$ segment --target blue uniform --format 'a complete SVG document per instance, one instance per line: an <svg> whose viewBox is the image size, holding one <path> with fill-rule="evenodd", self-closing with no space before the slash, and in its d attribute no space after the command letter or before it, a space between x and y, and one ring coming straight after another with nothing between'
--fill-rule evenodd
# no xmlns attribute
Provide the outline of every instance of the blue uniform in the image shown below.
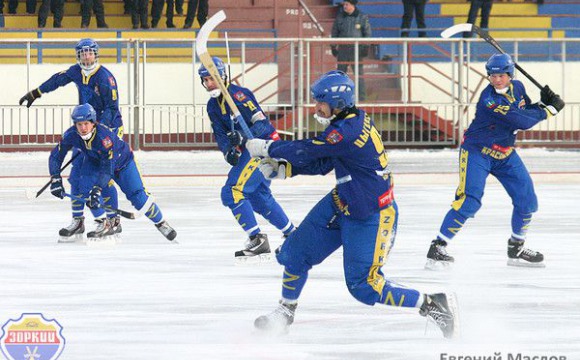
<svg viewBox="0 0 580 360"><path fill-rule="evenodd" d="M98 65L88 76L84 74L80 66L77 64L72 66L68 69L55 74L41 85L38 89L41 94L51 92L72 82L77 86L79 97L79 104L89 103L94 108L97 114L97 121L102 124L110 128L121 139L123 135L123 126L121 114L119 108L119 102L116 78L105 67ZM80 165L84 162L83 155L80 155L75 158L69 178L69 182L71 185L71 193L77 195L81 194L79 181L80 177ZM108 205L114 208L118 206L117 192L114 186L103 187L103 197L108 200ZM73 200L72 203L73 217L83 216L84 203ZM108 217L113 217L115 213L109 213Z"/></svg>
<svg viewBox="0 0 580 360"><path fill-rule="evenodd" d="M441 226L438 238L447 241L453 238L462 227L467 219L473 217L480 208L487 176L490 174L496 177L506 190L511 198L514 207L512 215L512 237L523 241L532 215L538 208L537 199L532 181L528 171L514 148L517 132L528 129L547 118L548 112L536 104L532 104L522 83L512 79L507 94L498 94L492 85L488 85L482 93L477 105L475 118L465 133L459 156L459 165L460 183L456 191L455 199Z"/></svg>
<svg viewBox="0 0 580 360"><path fill-rule="evenodd" d="M291 163L287 175L324 175L334 169L336 178L336 187L312 209L297 229L283 244L277 256L278 262L285 266L282 294L284 299L297 300L304 286L310 269L320 263L337 249L343 245L345 280L350 293L358 300L369 305L380 303L396 306L415 307L419 297L418 291L400 286L385 279L381 269L385 262L395 239L398 217L397 206L393 196L393 181L388 166L388 159L380 136L369 116L363 110L355 110L345 117L336 119L316 138L305 140L272 142L267 153L271 158L282 158Z"/></svg>
<svg viewBox="0 0 580 360"><path fill-rule="evenodd" d="M242 152L237 165L233 166L229 172L227 180L221 191L221 198L223 205L229 208L240 225L249 236L257 235L260 230L254 215L254 211L266 218L269 222L285 234L291 232L294 228L291 222L272 195L270 188L270 181L266 179L258 169L260 159L251 158L247 150L241 148ZM251 91L245 88L230 84L228 89L244 120L255 138L274 140L279 140L279 135L266 117L259 104ZM225 155L231 148L230 141L226 135L231 130L230 108L221 96L217 98L212 98L208 101L207 110L218 147ZM242 131L241 125L236 123L235 130Z"/></svg>
<svg viewBox="0 0 580 360"><path fill-rule="evenodd" d="M68 129L64 134L60 142L52 151L49 158L49 169L51 176L58 175L62 163L68 151L74 148L83 153L83 161L79 168L79 196L86 198L93 186L98 186L104 189L110 184L111 180L118 184L121 189L135 208L142 212L155 223L163 222L163 216L157 205L153 201L152 197L145 190L141 176L135 163L133 153L128 144L121 140L103 124L97 124L91 138L85 141L79 135L75 126ZM102 208L91 211L95 217L101 216L104 212Z"/></svg>

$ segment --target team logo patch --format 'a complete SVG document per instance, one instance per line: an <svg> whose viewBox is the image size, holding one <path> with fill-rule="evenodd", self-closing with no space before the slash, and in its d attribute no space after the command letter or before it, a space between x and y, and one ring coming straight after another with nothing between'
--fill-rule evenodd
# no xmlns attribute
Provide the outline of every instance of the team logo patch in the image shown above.
<svg viewBox="0 0 580 360"><path fill-rule="evenodd" d="M95 85L94 90L97 95L100 96L100 91L98 85Z"/></svg>
<svg viewBox="0 0 580 360"><path fill-rule="evenodd" d="M234 96L238 101L242 101L246 99L246 98L245 94L241 91L239 91L235 93Z"/></svg>
<svg viewBox="0 0 580 360"><path fill-rule="evenodd" d="M64 349L65 345L65 339L62 334L62 326L54 319L48 320L40 313L24 313L17 319L11 319L6 322L2 328L3 333L0 339L0 347L4 356L8 359L12 360L31 359L40 359L53 360L58 358Z"/></svg>
<svg viewBox="0 0 580 360"><path fill-rule="evenodd" d="M328 134L326 138L326 141L331 144L336 144L343 140L343 136L336 130L334 130Z"/></svg>
<svg viewBox="0 0 580 360"><path fill-rule="evenodd" d="M113 87L117 86L116 85L115 80L112 76L110 77L108 77L109 84Z"/></svg>
<svg viewBox="0 0 580 360"><path fill-rule="evenodd" d="M111 148L113 145L112 141L108 136L102 140L102 145L107 149Z"/></svg>
<svg viewBox="0 0 580 360"><path fill-rule="evenodd" d="M525 107L526 103L524 98L522 98L518 104L518 108L523 109Z"/></svg>
<svg viewBox="0 0 580 360"><path fill-rule="evenodd" d="M497 105L494 100L490 99L486 101L486 107L490 109L493 109L498 106Z"/></svg>

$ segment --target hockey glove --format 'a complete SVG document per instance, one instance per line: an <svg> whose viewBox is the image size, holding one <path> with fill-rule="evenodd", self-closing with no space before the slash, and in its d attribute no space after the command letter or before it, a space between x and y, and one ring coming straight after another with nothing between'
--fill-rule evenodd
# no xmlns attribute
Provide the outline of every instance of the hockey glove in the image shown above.
<svg viewBox="0 0 580 360"><path fill-rule="evenodd" d="M258 167L266 179L270 179L271 180L275 179L279 179L283 180L291 176L291 164L285 160L279 159L266 158L268 159L263 159Z"/></svg>
<svg viewBox="0 0 580 360"><path fill-rule="evenodd" d="M251 157L269 157L268 150L270 146L273 141L271 140L255 139L251 139L246 142L245 147L249 152Z"/></svg>
<svg viewBox="0 0 580 360"><path fill-rule="evenodd" d="M91 209L98 209L102 207L101 188L97 186L94 186L91 190L89 194L89 198L86 204Z"/></svg>
<svg viewBox="0 0 580 360"><path fill-rule="evenodd" d="M545 104L547 104L554 96L558 96L549 88L548 84L541 89L541 102Z"/></svg>
<svg viewBox="0 0 580 360"><path fill-rule="evenodd" d="M554 96L549 99L545 102L542 101L538 104L547 111L553 116L557 115L565 106L565 102L560 98L560 96L555 94Z"/></svg>
<svg viewBox="0 0 580 360"><path fill-rule="evenodd" d="M239 148L240 147L234 146L224 155L225 159L230 165L235 166L239 163L239 159L242 153Z"/></svg>
<svg viewBox="0 0 580 360"><path fill-rule="evenodd" d="M28 109L36 99L41 97L41 93L40 93L39 89L34 89L23 96L19 101L19 105L21 105L26 101L27 103L26 105Z"/></svg>
<svg viewBox="0 0 580 360"><path fill-rule="evenodd" d="M245 143L247 139L241 134L242 133L236 130L235 130L227 133L227 136L230 142L230 146L234 147L237 146L243 146Z"/></svg>
<svg viewBox="0 0 580 360"><path fill-rule="evenodd" d="M60 175L56 175L51 177L51 181L50 190L52 195L58 198L63 199L65 193L63 185L61 176Z"/></svg>

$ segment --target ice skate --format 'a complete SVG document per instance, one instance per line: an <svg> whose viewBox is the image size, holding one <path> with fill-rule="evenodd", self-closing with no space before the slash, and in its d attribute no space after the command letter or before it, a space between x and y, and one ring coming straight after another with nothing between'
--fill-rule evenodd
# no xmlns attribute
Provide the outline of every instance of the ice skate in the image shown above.
<svg viewBox="0 0 580 360"><path fill-rule="evenodd" d="M432 242L427 255L427 261L425 265L425 269L432 270L439 270L446 269L452 266L454 262L454 258L447 253L446 247L447 243L445 241L438 239L432 240Z"/></svg>
<svg viewBox="0 0 580 360"><path fill-rule="evenodd" d="M73 217L72 221L70 225L64 228L60 229L59 234L60 237L58 241L60 243L72 243L78 241L83 241L83 234L85 230L84 221L84 215L79 217Z"/></svg>
<svg viewBox="0 0 580 360"><path fill-rule="evenodd" d="M507 265L511 266L526 267L545 267L544 258L543 254L524 247L524 241L516 241L510 238L508 241L508 260Z"/></svg>
<svg viewBox="0 0 580 360"><path fill-rule="evenodd" d="M117 217L111 218L108 220L110 221L113 233L117 239L120 239L121 237L122 229L120 216L115 216Z"/></svg>
<svg viewBox="0 0 580 360"><path fill-rule="evenodd" d="M114 232L110 220L106 218L94 219L97 226L95 230L87 233L87 245L112 245L116 244L116 240Z"/></svg>
<svg viewBox="0 0 580 360"><path fill-rule="evenodd" d="M269 244L267 235L260 233L253 236L248 239L243 250L237 251L235 253L235 260L236 264L254 264L262 262L267 262L271 261L271 252Z"/></svg>
<svg viewBox="0 0 580 360"><path fill-rule="evenodd" d="M163 235L167 240L172 241L175 239L177 234L175 230L169 225L167 221L163 221L155 225L157 228Z"/></svg>
<svg viewBox="0 0 580 360"><path fill-rule="evenodd" d="M297 304L288 304L281 301L276 309L271 313L257 317L253 325L258 329L266 332L270 332L276 334L288 332L288 327L293 323Z"/></svg>
<svg viewBox="0 0 580 360"><path fill-rule="evenodd" d="M424 302L419 311L420 315L427 317L429 321L434 322L442 332L445 338L451 338L456 337L459 333L459 322L457 304L456 299L454 294L437 293L437 294L424 295Z"/></svg>

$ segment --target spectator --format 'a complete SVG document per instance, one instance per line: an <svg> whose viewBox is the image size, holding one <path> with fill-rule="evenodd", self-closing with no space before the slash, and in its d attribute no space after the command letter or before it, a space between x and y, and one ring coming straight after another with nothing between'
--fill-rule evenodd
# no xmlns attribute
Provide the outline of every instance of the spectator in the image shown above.
<svg viewBox="0 0 580 360"><path fill-rule="evenodd" d="M403 0L404 12L402 19L401 32L401 37L409 37L409 32L410 26L413 19L413 12L415 12L417 28L422 29L426 29L425 19L424 17L427 0ZM419 31L419 37L426 37L426 31Z"/></svg>
<svg viewBox="0 0 580 360"><path fill-rule="evenodd" d="M97 28L108 28L108 25L106 24L104 16L105 16L104 11L103 0L81 0L81 28L88 28L90 24L91 16L91 10L93 11L97 20Z"/></svg>
<svg viewBox="0 0 580 360"><path fill-rule="evenodd" d="M8 3L8 13L11 14L17 14L18 0L9 0ZM0 14L3 14L4 2L4 0L0 0Z"/></svg>
<svg viewBox="0 0 580 360"><path fill-rule="evenodd" d="M153 0L152 5L151 13L152 19L151 27L156 29L161 17L164 3L165 1L167 5L166 10L166 17L167 19L166 24L167 28L176 28L173 22L174 10L174 0Z"/></svg>
<svg viewBox="0 0 580 360"><path fill-rule="evenodd" d="M468 16L467 22L473 24L474 24L478 13L481 7L481 13L480 28L484 29L488 28L490 14L492 6L492 0L471 0L471 4ZM471 37L471 33L464 33L463 37Z"/></svg>
<svg viewBox="0 0 580 360"><path fill-rule="evenodd" d="M175 12L179 15L183 15L183 8L184 0L175 0Z"/></svg>
<svg viewBox="0 0 580 360"><path fill-rule="evenodd" d="M61 28L64 9L64 0L42 0L38 15L38 27L42 28L46 27L46 20L48 16L49 11L52 11L54 17L53 20L53 28Z"/></svg>
<svg viewBox="0 0 580 360"><path fill-rule="evenodd" d="M191 28L193 24L195 15L197 10L197 18L200 28L206 22L208 14L208 0L188 0L188 8L184 25L184 29Z"/></svg>
<svg viewBox="0 0 580 360"><path fill-rule="evenodd" d="M362 13L356 6L359 0L345 0L342 4L342 8L338 13L332 28L332 32L331 36L334 38L366 38L371 37L371 26L367 15ZM353 44L342 43L331 45L332 55L337 58L337 69L346 73L349 66L354 70L355 49ZM359 63L358 67L359 77L359 100L365 100L366 96L363 74L363 66L360 60L368 55L369 44L359 45Z"/></svg>
<svg viewBox="0 0 580 360"><path fill-rule="evenodd" d="M130 7L132 22L133 29L139 29L140 26L143 29L149 29L148 20L148 0L131 0L131 5Z"/></svg>

